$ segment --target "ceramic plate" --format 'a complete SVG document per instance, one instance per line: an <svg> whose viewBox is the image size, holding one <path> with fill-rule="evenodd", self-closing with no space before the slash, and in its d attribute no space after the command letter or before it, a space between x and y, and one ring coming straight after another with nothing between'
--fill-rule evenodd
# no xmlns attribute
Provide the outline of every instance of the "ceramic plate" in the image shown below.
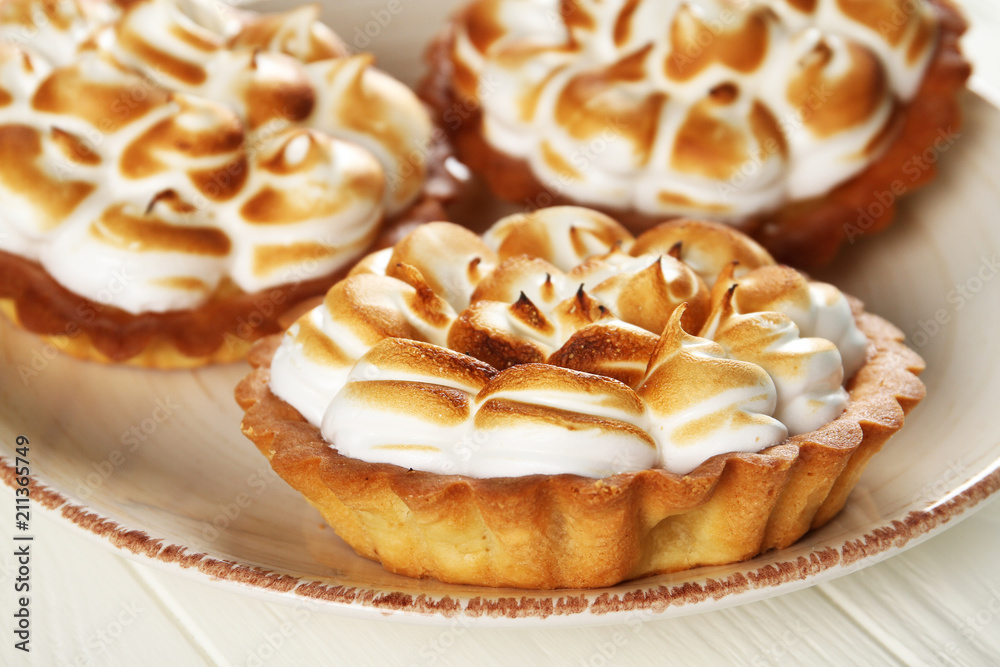
<svg viewBox="0 0 1000 667"><path fill-rule="evenodd" d="M903 202L899 220L888 233L858 240L823 277L865 300L869 309L898 324L927 362L927 399L913 412L901 433L873 460L841 516L791 547L739 564L653 577L592 591L521 591L458 586L395 576L355 554L324 525L318 513L271 472L265 460L239 432L241 413L232 399L232 388L248 369L244 364L181 372L148 372L77 362L0 321L0 474L14 486L13 459L17 435L27 436L34 483L32 502L131 557L194 575L208 582L274 600L312 604L332 612L426 622L590 624L695 613L789 592L864 567L899 552L948 527L983 503L1000 485L1000 420L995 401L1000 392L1000 349L993 333L1000 329L1000 227L994 219L1000 205L1000 111L977 94L966 95L967 126L957 139L913 160L918 170L943 162L943 173L931 187ZM418 21L391 21L368 38L387 69L412 83L420 67L413 57L447 8L433 7ZM367 5L343 3L351 19L341 24L366 26Z"/></svg>

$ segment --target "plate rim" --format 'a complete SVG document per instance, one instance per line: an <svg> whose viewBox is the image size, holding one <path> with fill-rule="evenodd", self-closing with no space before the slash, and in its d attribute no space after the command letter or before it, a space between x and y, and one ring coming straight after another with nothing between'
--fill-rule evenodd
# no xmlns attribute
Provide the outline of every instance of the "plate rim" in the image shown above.
<svg viewBox="0 0 1000 667"><path fill-rule="evenodd" d="M107 516L74 501L44 481L44 475L30 475L30 495L33 505L131 560L220 585L234 592L255 594L258 598L348 616L433 625L455 623L492 627L516 625L603 625L687 615L740 605L780 593L788 593L844 576L906 551L974 514L995 499L1000 488L1000 457L923 510L906 507L875 524L853 531L839 544L816 545L808 555L775 562L769 560L750 570L759 557L735 565L702 567L688 571L692 576L682 582L659 584L655 581L671 575L656 575L604 589L562 589L521 592L505 588L492 597L481 587L469 586L469 597L418 595L385 587L364 588L296 576L193 550ZM17 489L16 474L4 443L0 457L0 478L8 489ZM712 571L736 566L741 569L721 577L712 577Z"/></svg>

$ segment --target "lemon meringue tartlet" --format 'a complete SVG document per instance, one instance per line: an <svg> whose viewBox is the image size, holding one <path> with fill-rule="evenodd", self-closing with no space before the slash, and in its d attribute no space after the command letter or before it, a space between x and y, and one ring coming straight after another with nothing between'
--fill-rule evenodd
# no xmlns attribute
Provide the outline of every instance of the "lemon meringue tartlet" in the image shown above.
<svg viewBox="0 0 1000 667"><path fill-rule="evenodd" d="M483 177L496 194L530 208L569 202L607 211L632 229L641 230L672 217L695 216L726 222L754 236L780 260L802 267L827 263L840 245L886 227L894 216L898 197L932 180L939 156L957 139L962 121L956 97L970 71L957 46L966 24L948 0L614 0L476 0L458 12L427 53L432 67L421 91L437 110L440 123L453 135L458 156Z"/></svg>
<svg viewBox="0 0 1000 667"><path fill-rule="evenodd" d="M13 319L71 354L94 359L154 366L184 366L241 358L255 338L282 330L277 319L308 297L319 296L374 244L386 227L442 218L433 126L425 106L402 84L373 68L371 55L349 55L338 37L318 20L318 6L306 6L278 15L261 15L206 0L67 1L5 0L0 8L0 304Z"/></svg>
<svg viewBox="0 0 1000 667"><path fill-rule="evenodd" d="M723 224L685 220L664 223L635 238L614 220L588 208L556 207L501 219L481 237L448 222L423 225L394 246L369 255L282 335L260 341L249 357L256 369L236 387L236 398L246 412L242 430L268 458L274 470L313 504L348 545L394 572L456 583L533 588L598 587L645 575L738 561L791 544L838 513L871 456L902 426L904 414L923 397L922 360L902 344L902 333L833 287L776 263L760 245Z"/></svg>

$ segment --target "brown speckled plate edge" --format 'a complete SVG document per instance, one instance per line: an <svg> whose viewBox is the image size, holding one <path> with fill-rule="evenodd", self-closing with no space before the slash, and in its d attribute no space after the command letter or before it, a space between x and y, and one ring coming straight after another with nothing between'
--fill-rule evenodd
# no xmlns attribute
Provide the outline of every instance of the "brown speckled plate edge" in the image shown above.
<svg viewBox="0 0 1000 667"><path fill-rule="evenodd" d="M85 533L111 545L133 560L212 580L233 589L269 600L294 604L304 598L320 610L414 622L446 622L459 616L476 625L499 625L521 621L547 621L546 625L577 625L621 623L635 617L645 620L696 613L737 605L811 586L872 565L918 544L962 520L984 506L1000 487L1000 458L992 468L982 471L928 509L903 512L837 544L820 539L824 531L812 533L790 549L770 553L735 566L708 568L626 582L611 589L533 592L468 588L468 597L414 595L385 588L367 588L293 576L192 551L184 545L172 544L138 527L123 525L69 499L36 476L31 477L31 500L48 512L61 518ZM0 474L8 487L17 488L13 458L5 445L0 461Z"/></svg>

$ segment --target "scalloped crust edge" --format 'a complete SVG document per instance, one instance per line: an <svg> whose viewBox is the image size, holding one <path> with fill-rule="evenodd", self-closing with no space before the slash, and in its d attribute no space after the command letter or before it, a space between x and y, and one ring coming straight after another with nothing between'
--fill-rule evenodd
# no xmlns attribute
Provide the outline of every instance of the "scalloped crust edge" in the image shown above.
<svg viewBox="0 0 1000 667"><path fill-rule="evenodd" d="M244 358L254 342L233 336L227 338L226 342L209 355L197 357L188 356L179 350L168 340L164 338L155 339L136 355L122 361L110 358L94 345L89 336L82 329L74 336L66 334L42 334L33 332L45 345L50 346L74 358L108 364L119 363L124 365L144 368L177 369L195 368L211 364L233 363ZM16 302L12 299L0 299L0 313L6 316L15 326L30 331L18 317Z"/></svg>
<svg viewBox="0 0 1000 667"><path fill-rule="evenodd" d="M269 362L281 339L274 335L257 343L248 357L255 369L235 388L236 400L246 412L241 428L269 460L273 470L317 508L339 536L364 557L381 562L387 570L412 577L431 577L450 583L539 589L604 587L638 577L745 560L770 549L790 546L809 530L824 525L841 510L869 460L903 424L904 417L926 394L917 374L925 368L921 358L903 344L903 333L883 319L863 312L860 302L852 299L856 322L869 339L868 361L848 383L850 402L844 414L819 430L792 438L756 454L730 453L713 457L685 477L657 469L593 479L568 474L484 479L429 473L344 457L322 439L319 430L269 390Z"/></svg>

